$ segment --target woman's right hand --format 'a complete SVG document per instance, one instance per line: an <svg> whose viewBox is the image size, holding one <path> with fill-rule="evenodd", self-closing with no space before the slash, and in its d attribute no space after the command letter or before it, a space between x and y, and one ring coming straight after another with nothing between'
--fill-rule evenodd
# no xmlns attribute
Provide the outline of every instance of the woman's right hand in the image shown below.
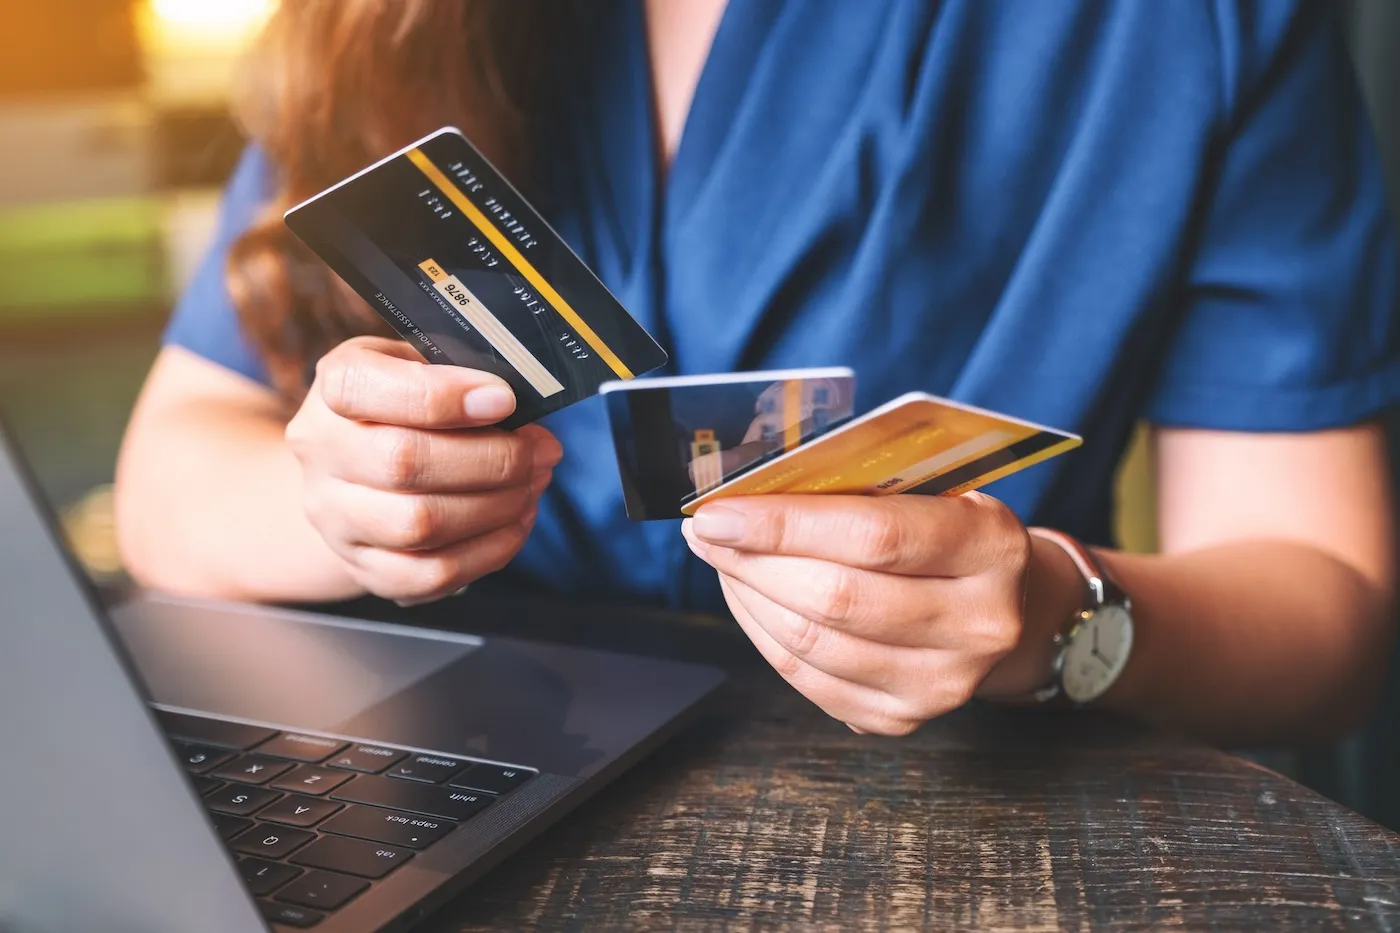
<svg viewBox="0 0 1400 933"><path fill-rule="evenodd" d="M353 579L371 593L406 604L439 599L502 567L520 550L532 527L539 499L563 453L559 443L546 429L532 424L511 432L491 427L514 411L515 399L507 383L492 374L460 367L427 364L407 343L363 336L346 341L320 360L309 394L285 431L289 447L303 466L305 510L309 520L344 563Z"/></svg>

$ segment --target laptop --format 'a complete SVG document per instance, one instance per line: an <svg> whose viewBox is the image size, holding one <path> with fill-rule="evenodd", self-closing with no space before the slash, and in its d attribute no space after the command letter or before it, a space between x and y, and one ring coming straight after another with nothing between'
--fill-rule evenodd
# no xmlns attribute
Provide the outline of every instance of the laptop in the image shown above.
<svg viewBox="0 0 1400 933"><path fill-rule="evenodd" d="M0 783L4 824L0 849L0 931L7 933L248 933L271 929L343 933L405 929L432 911L654 747L724 680L717 668L555 644L437 631L269 608L144 596L105 612L68 552L15 448L0 429Z"/></svg>

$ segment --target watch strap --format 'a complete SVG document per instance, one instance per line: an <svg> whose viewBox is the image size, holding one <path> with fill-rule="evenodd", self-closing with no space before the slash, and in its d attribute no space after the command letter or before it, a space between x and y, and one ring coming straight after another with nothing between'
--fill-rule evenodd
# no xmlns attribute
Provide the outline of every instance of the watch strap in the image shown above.
<svg viewBox="0 0 1400 933"><path fill-rule="evenodd" d="M1028 529L1029 533L1057 545L1070 557L1083 578L1090 602L1084 609L1095 609L1122 596L1121 592L1105 571L1101 563L1091 550L1072 536L1053 529L1035 527Z"/></svg>
<svg viewBox="0 0 1400 933"><path fill-rule="evenodd" d="M1079 612L1073 613L1062 623L1063 629L1055 635L1056 646L1063 652L1070 634L1080 619L1082 612L1096 609L1118 592L1103 570L1095 555L1075 538L1062 532L1042 527L1029 527L1027 533L1055 544L1069 556L1082 578L1086 593L1086 604ZM1066 703L1058 674L1056 672L1045 685L1026 694L1014 697L998 698L997 702L1009 705L1037 705Z"/></svg>

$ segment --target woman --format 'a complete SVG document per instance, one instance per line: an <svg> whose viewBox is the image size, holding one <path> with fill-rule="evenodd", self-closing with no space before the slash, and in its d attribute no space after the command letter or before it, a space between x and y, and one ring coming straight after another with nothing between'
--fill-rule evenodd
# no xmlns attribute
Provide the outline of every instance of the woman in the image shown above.
<svg viewBox="0 0 1400 933"><path fill-rule="evenodd" d="M668 0L598 4L307 0L275 14L242 112L255 144L229 187L217 244L174 318L129 429L118 476L120 534L131 569L144 583L203 595L260 600L329 600L368 592L405 603L443 598L495 570L536 586L730 610L762 654L803 694L854 729L898 735L977 696L1011 700L1068 691L1076 698L1223 742L1329 735L1357 723L1382 678L1391 639L1392 557L1384 449L1373 415L1400 395L1394 248L1375 156L1337 31L1325 6L1280 0L1160 4L836 2ZM596 399L510 435L492 428L515 404L504 384L485 373L423 364L282 230L279 210L442 124L458 124L514 179L687 373L847 363L859 372L861 409L912 389L929 390L1084 434L1084 449L961 498L760 497L712 505L684 527L627 522ZM1101 546L1109 541L1111 478L1133 424L1154 422L1161 555L1095 551L1101 571L1079 566L1074 543L1026 526L1049 526ZM1089 688L1068 683L1064 646L1110 660ZM1118 622L1107 650L1070 625L1082 609ZM1133 601L1111 615L1085 589L1101 572Z"/></svg>

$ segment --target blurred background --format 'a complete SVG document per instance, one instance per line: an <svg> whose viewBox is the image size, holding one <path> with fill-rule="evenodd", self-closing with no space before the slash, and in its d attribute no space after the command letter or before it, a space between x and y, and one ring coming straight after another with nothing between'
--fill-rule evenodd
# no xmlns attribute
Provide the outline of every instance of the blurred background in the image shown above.
<svg viewBox="0 0 1400 933"><path fill-rule="evenodd" d="M112 532L110 486L119 439L173 301L192 273L212 232L220 188L244 144L228 113L228 100L239 56L277 0L0 0L0 259L0 412L16 434L84 565L99 582L119 582L123 575ZM1259 754L1255 757L1400 830L1400 675L1393 675L1390 694L1371 724L1357 737L1338 746ZM1400 4L1392 0L1351 0L1342 4L1354 57L1390 175L1392 202L1400 203ZM1119 473L1120 541L1133 550L1153 549L1151 466L1140 437Z"/></svg>
<svg viewBox="0 0 1400 933"><path fill-rule="evenodd" d="M0 57L0 410L18 435L54 504L64 511L84 563L101 577L119 574L120 566L112 541L107 493L120 436L172 302L196 264L212 230L220 188L243 144L226 111L236 59L270 11L272 0L3 0L0 26L5 52Z"/></svg>

